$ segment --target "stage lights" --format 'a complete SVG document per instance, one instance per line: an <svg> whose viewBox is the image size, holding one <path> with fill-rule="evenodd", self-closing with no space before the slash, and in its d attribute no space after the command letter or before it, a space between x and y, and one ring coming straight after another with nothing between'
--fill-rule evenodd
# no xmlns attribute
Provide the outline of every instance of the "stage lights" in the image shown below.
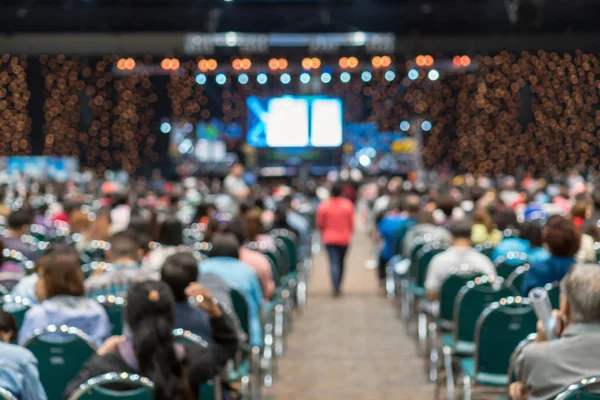
<svg viewBox="0 0 600 400"><path fill-rule="evenodd" d="M390 70L391 71L387 71L384 76L386 80L390 82L394 80L396 78L396 74L395 72Z"/></svg>
<svg viewBox="0 0 600 400"><path fill-rule="evenodd" d="M206 75L202 73L196 75L195 80L198 85L203 85L206 83L207 79Z"/></svg>
<svg viewBox="0 0 600 400"><path fill-rule="evenodd" d="M431 130L432 126L432 123L430 121L426 120L422 122L421 127L422 130L427 132Z"/></svg>
<svg viewBox="0 0 600 400"><path fill-rule="evenodd" d="M261 84L262 85L266 83L267 83L268 78L266 74L264 73L260 73L259 75L258 73L256 80L257 78L257 83Z"/></svg>
<svg viewBox="0 0 600 400"><path fill-rule="evenodd" d="M410 80L414 80L418 79L419 75L419 74L418 70L414 69L410 69L408 72L408 77Z"/></svg>
<svg viewBox="0 0 600 400"><path fill-rule="evenodd" d="M348 58L348 67L351 68L356 68L358 65L358 59L355 57L352 57Z"/></svg>
<svg viewBox="0 0 600 400"><path fill-rule="evenodd" d="M428 78L432 81L436 81L440 76L439 72L435 69L433 69L428 72Z"/></svg>
<svg viewBox="0 0 600 400"><path fill-rule="evenodd" d="M136 64L134 59L133 58L129 58L125 59L126 58L121 58L117 63L117 68L120 70L132 70L135 68Z"/></svg>
<svg viewBox="0 0 600 400"><path fill-rule="evenodd" d="M302 73L300 76L300 79L301 83L306 84L310 82L311 78L310 74L306 73Z"/></svg>
<svg viewBox="0 0 600 400"><path fill-rule="evenodd" d="M351 74L347 72L342 72L340 75L340 81L343 83L348 83L351 79Z"/></svg>
<svg viewBox="0 0 600 400"><path fill-rule="evenodd" d="M180 63L178 59L174 58L166 58L162 60L161 64L161 68L165 70L176 70L180 67Z"/></svg>
<svg viewBox="0 0 600 400"><path fill-rule="evenodd" d="M220 74L217 74L215 79L216 83L220 85L224 85L226 83L227 79L226 75L222 73L218 73Z"/></svg>
<svg viewBox="0 0 600 400"><path fill-rule="evenodd" d="M244 73L243 73L238 76L238 82L243 85L247 84L249 80L248 75Z"/></svg>
<svg viewBox="0 0 600 400"><path fill-rule="evenodd" d="M278 58L273 58L269 60L268 65L271 70L283 70L287 68L288 66L288 61L284 58L276 59Z"/></svg>
<svg viewBox="0 0 600 400"><path fill-rule="evenodd" d="M366 83L371 81L372 77L372 76L371 72L367 71L364 71L361 75L361 77L362 81Z"/></svg>
<svg viewBox="0 0 600 400"><path fill-rule="evenodd" d="M330 83L332 79L332 77L330 73L328 72L324 72L321 76L321 81L326 84Z"/></svg>
<svg viewBox="0 0 600 400"><path fill-rule="evenodd" d="M399 127L400 127L401 130L405 132L409 130L410 128L410 123L407 121L405 120L401 122Z"/></svg>
<svg viewBox="0 0 600 400"><path fill-rule="evenodd" d="M418 55L415 60L417 66L423 67L427 66L428 67L433 65L434 63L434 59L432 56L428 55Z"/></svg>
<svg viewBox="0 0 600 400"><path fill-rule="evenodd" d="M172 128L170 123L168 122L162 122L160 126L160 131L165 134L170 133Z"/></svg>
<svg viewBox="0 0 600 400"><path fill-rule="evenodd" d="M198 69L202 72L215 71L218 65L218 64L216 60L212 59L203 59L198 62Z"/></svg>
<svg viewBox="0 0 600 400"><path fill-rule="evenodd" d="M317 69L321 66L321 62L320 59L315 57L311 58L307 57L302 60L302 65L303 69L307 70L312 69Z"/></svg>
<svg viewBox="0 0 600 400"><path fill-rule="evenodd" d="M469 56L464 55L462 56L456 55L453 59L453 63L454 67L466 67L470 66L471 62L471 60Z"/></svg>
<svg viewBox="0 0 600 400"><path fill-rule="evenodd" d="M372 66L375 68L386 68L390 66L392 62L391 58L388 56L376 56L372 58Z"/></svg>
<svg viewBox="0 0 600 400"><path fill-rule="evenodd" d="M291 81L291 76L287 73L285 73L280 76L280 80L282 84L286 84L286 85L290 83Z"/></svg>

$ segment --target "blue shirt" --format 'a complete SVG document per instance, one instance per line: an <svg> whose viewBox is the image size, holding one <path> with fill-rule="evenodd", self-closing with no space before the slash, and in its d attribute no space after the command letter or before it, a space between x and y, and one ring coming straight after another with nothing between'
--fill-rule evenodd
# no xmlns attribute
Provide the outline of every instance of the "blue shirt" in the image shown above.
<svg viewBox="0 0 600 400"><path fill-rule="evenodd" d="M212 342L212 329L209 317L207 313L193 306L187 302L177 302L175 305L175 328L183 329L191 332L201 337L208 342Z"/></svg>
<svg viewBox="0 0 600 400"><path fill-rule="evenodd" d="M415 225L415 218L408 218L400 214L392 214L384 217L378 224L378 230L384 241L383 248L381 252L381 256L386 263L396 252L396 245L400 246L407 230L411 227Z"/></svg>
<svg viewBox="0 0 600 400"><path fill-rule="evenodd" d="M495 248L492 255L492 260L496 263L500 257L505 257L510 252L519 252L527 254L527 261L531 264L540 262L548 259L551 255L546 249L539 247L532 247L526 239L509 237L502 240ZM507 264L520 264L522 260L516 259L506 259Z"/></svg>
<svg viewBox="0 0 600 400"><path fill-rule="evenodd" d="M39 304L39 303L35 294L35 286L39 278L38 273L34 273L27 276L20 280L18 284L13 288L10 294L14 297L20 296L22 298L28 299L34 304Z"/></svg>
<svg viewBox="0 0 600 400"><path fill-rule="evenodd" d="M567 274L571 266L575 264L575 257L564 257L553 256L543 261L531 264L530 269L526 272L522 283L521 292L522 296L527 296L530 290L536 287L542 287L547 284L559 281Z"/></svg>
<svg viewBox="0 0 600 400"><path fill-rule="evenodd" d="M16 345L7 344L0 342L0 386L13 394L21 400L46 400L47 396L40 382L37 364L37 360L29 350Z"/></svg>
<svg viewBox="0 0 600 400"><path fill-rule="evenodd" d="M111 333L111 325L107 314L104 308L94 300L83 297L59 295L33 306L26 312L22 327L19 332L19 344L22 344L34 336L34 330L43 329L49 325L65 325L79 329L89 336L92 342L99 347Z"/></svg>
<svg viewBox="0 0 600 400"><path fill-rule="evenodd" d="M199 267L201 276L205 274L213 274L218 276L224 280L229 284L239 289L245 296L249 304L250 314L250 341L252 345L258 346L262 346L262 327L260 319L260 311L262 304L263 295L259 280L254 270L245 264L234 258L222 257L215 257L206 260L201 263Z"/></svg>

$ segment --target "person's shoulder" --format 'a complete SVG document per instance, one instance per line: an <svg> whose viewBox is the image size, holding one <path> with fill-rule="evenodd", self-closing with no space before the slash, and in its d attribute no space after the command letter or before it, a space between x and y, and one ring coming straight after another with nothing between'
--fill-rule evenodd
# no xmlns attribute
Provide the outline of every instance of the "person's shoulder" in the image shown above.
<svg viewBox="0 0 600 400"><path fill-rule="evenodd" d="M37 362L37 360L31 351L21 346L10 344L6 344L2 343L0 346L0 350L3 359L24 366L28 364L35 363Z"/></svg>

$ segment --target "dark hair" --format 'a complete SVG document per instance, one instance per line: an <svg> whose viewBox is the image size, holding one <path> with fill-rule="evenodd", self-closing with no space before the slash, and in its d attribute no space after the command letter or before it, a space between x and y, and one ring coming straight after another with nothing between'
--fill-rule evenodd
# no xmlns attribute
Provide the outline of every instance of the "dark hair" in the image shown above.
<svg viewBox="0 0 600 400"><path fill-rule="evenodd" d="M417 220L419 224L428 224L435 225L435 220L432 213L427 211L422 211L417 215Z"/></svg>
<svg viewBox="0 0 600 400"><path fill-rule="evenodd" d="M133 335L133 346L138 363L140 374L147 377L154 382L155 398L163 400L183 400L189 391L189 387L185 387L184 367L178 359L175 349L175 344L172 332L174 327L175 315L175 302L172 292L165 282L148 282L135 283L130 288L127 295L127 304L125 308L125 319Z"/></svg>
<svg viewBox="0 0 600 400"><path fill-rule="evenodd" d="M246 243L247 239L242 222L238 219L232 219L226 226L223 232L235 236L236 240L242 245L242 244Z"/></svg>
<svg viewBox="0 0 600 400"><path fill-rule="evenodd" d="M444 212L447 218L452 216L453 210L456 206L456 204L455 200L448 196L444 196L439 198L436 202L437 208Z"/></svg>
<svg viewBox="0 0 600 400"><path fill-rule="evenodd" d="M58 295L84 296L85 292L84 283L85 276L82 270L78 256L74 253L65 253L54 251L39 260L38 272L44 280L46 295L48 299Z"/></svg>
<svg viewBox="0 0 600 400"><path fill-rule="evenodd" d="M453 223L450 227L450 232L453 238L466 239L471 239L471 235L472 225L470 221L466 219L462 219Z"/></svg>
<svg viewBox="0 0 600 400"><path fill-rule="evenodd" d="M198 280L199 276L198 262L194 256L189 252L181 252L169 256L165 261L161 270L161 279L170 287L177 302L182 302L187 301L187 297L185 294L185 290L189 285L189 284Z"/></svg>
<svg viewBox="0 0 600 400"><path fill-rule="evenodd" d="M210 257L227 257L239 259L239 252L240 244L237 240L234 235L228 234L220 234L222 235L217 235L213 241L213 247L210 253Z"/></svg>
<svg viewBox="0 0 600 400"><path fill-rule="evenodd" d="M124 205L128 204L129 201L129 197L127 193L122 192L118 192L113 195L113 197L112 206L115 207L120 205Z"/></svg>
<svg viewBox="0 0 600 400"><path fill-rule="evenodd" d="M8 227L15 230L20 229L25 226L32 224L32 219L30 214L27 209L22 208L11 212L7 220Z"/></svg>
<svg viewBox="0 0 600 400"><path fill-rule="evenodd" d="M493 231L495 227L494 223L492 219L485 208L479 208L474 212L473 217L473 223L476 224L480 224L485 226L487 230L488 234L493 232L491 231Z"/></svg>
<svg viewBox="0 0 600 400"><path fill-rule="evenodd" d="M255 241L257 238L257 236L264 233L264 228L261 219L261 212L255 209L248 212L244 217L244 227L247 238L250 241Z"/></svg>
<svg viewBox="0 0 600 400"><path fill-rule="evenodd" d="M570 213L573 218L580 218L584 220L587 218L588 203L583 201L582 201L575 203L572 207Z"/></svg>
<svg viewBox="0 0 600 400"><path fill-rule="evenodd" d="M130 231L123 231L125 232L120 232L113 235L110 240L111 245L110 254L112 261L120 258L125 258L133 260L138 261L138 251L140 248L140 244L138 240L134 234Z"/></svg>
<svg viewBox="0 0 600 400"><path fill-rule="evenodd" d="M494 222L498 229L501 231L511 228L517 229L519 226L517 218L515 212L509 209L504 209L506 210L498 211L494 216Z"/></svg>
<svg viewBox="0 0 600 400"><path fill-rule="evenodd" d="M331 197L340 197L342 194L343 190L343 186L341 182L336 182L332 185L331 192Z"/></svg>
<svg viewBox="0 0 600 400"><path fill-rule="evenodd" d="M559 215L556 215L549 218L543 234L544 241L547 245L549 250L552 255L562 257L573 256L578 252L580 247L581 235L575 224L571 220Z"/></svg>
<svg viewBox="0 0 600 400"><path fill-rule="evenodd" d="M419 197L416 195L409 195L404 198L404 209L411 215L416 215L419 213L421 206Z"/></svg>
<svg viewBox="0 0 600 400"><path fill-rule="evenodd" d="M520 238L527 240L530 243L531 247L542 247L543 243L542 234L542 228L539 223L534 221L529 221L531 222L526 222L521 225L520 230Z"/></svg>
<svg viewBox="0 0 600 400"><path fill-rule="evenodd" d="M9 313L0 308L0 332L5 332L11 334L11 342L15 344L17 339L18 333L18 327L15 319L12 314Z"/></svg>
<svg viewBox="0 0 600 400"><path fill-rule="evenodd" d="M150 223L146 218L141 215L136 213L132 213L127 230L133 231L137 233L142 233L146 232L146 233L150 231Z"/></svg>
<svg viewBox="0 0 600 400"><path fill-rule="evenodd" d="M181 222L173 215L169 215L159 226L158 238L158 242L163 245L170 246L179 246L183 244L183 239L182 235L183 231L183 226Z"/></svg>

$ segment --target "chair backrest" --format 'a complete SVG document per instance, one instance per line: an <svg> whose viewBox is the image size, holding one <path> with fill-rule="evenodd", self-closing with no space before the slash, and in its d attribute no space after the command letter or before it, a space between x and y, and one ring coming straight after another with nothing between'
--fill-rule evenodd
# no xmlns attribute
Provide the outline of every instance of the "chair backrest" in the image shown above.
<svg viewBox="0 0 600 400"><path fill-rule="evenodd" d="M17 399L12 393L5 389L0 387L0 399L5 400L17 400Z"/></svg>
<svg viewBox="0 0 600 400"><path fill-rule="evenodd" d="M92 240L89 245L85 248L83 252L93 261L102 261L106 260L106 253L110 248L110 243L105 241L97 240Z"/></svg>
<svg viewBox="0 0 600 400"><path fill-rule="evenodd" d="M428 267L431 260L434 256L445 251L448 247L448 243L438 242L433 242L425 245L419 252L417 256L418 262L416 274L416 285L419 287L423 287L427 272Z"/></svg>
<svg viewBox="0 0 600 400"><path fill-rule="evenodd" d="M1 285L0 286L0 296L4 296L8 294L9 294L9 290L5 287Z"/></svg>
<svg viewBox="0 0 600 400"><path fill-rule="evenodd" d="M454 304L457 296L461 288L481 274L472 271L466 266L460 266L460 267L453 269L443 283L440 290L440 311L439 316L442 321L452 322L454 311Z"/></svg>
<svg viewBox="0 0 600 400"><path fill-rule="evenodd" d="M108 296L97 296L96 301L102 305L106 311L109 318L111 325L111 335L121 335L123 331L123 310L127 301L122 297L110 295Z"/></svg>
<svg viewBox="0 0 600 400"><path fill-rule="evenodd" d="M495 248L494 247L492 243L488 241L475 245L474 248L482 254L483 254L489 258L492 259L492 254Z"/></svg>
<svg viewBox="0 0 600 400"><path fill-rule="evenodd" d="M204 348L208 348L209 344L201 337L190 332L182 329L176 329L173 331L173 335L176 341L183 344L192 344ZM219 378L214 379L209 381L202 384L200 388L199 395L199 400L215 400L215 390L216 392L215 383L220 385ZM214 382L217 381L218 383Z"/></svg>
<svg viewBox="0 0 600 400"><path fill-rule="evenodd" d="M475 357L475 372L490 374L507 374L511 355L520 342L530 334L536 331L537 318L533 309L529 304L529 299L518 297L508 297L492 304L486 308L478 319L475 331L476 352Z"/></svg>
<svg viewBox="0 0 600 400"><path fill-rule="evenodd" d="M269 261L271 269L273 280L276 286L277 287L281 286L281 277L280 272L277 265L277 257L275 253L275 249L265 243L251 242L246 245L251 250L257 251L266 256Z"/></svg>
<svg viewBox="0 0 600 400"><path fill-rule="evenodd" d="M557 396L555 400L600 400L600 375L583 379L570 385L562 392Z"/></svg>
<svg viewBox="0 0 600 400"><path fill-rule="evenodd" d="M2 251L3 258L5 263L10 261L11 262L20 265L24 270L26 274L32 274L35 268L35 263L29 259L19 251L6 248L5 247Z"/></svg>
<svg viewBox="0 0 600 400"><path fill-rule="evenodd" d="M286 246L287 250L288 263L290 272L295 272L297 268L298 258L296 245L297 241L296 235L292 232L284 229L276 229L270 233L277 238L282 240Z"/></svg>
<svg viewBox="0 0 600 400"><path fill-rule="evenodd" d="M210 252L212 251L213 247L212 243L204 241L202 242L195 242L193 246L194 250L199 251L202 255L206 257L210 256Z"/></svg>
<svg viewBox="0 0 600 400"><path fill-rule="evenodd" d="M527 261L527 254L520 252L514 252L510 251L505 256L499 257L496 261L496 266L497 274L503 278L506 279L514 272L517 267L524 265Z"/></svg>
<svg viewBox="0 0 600 400"><path fill-rule="evenodd" d="M560 282L556 281L558 282L550 283L549 283L544 286L545 291L546 290L552 306L552 309L559 309L560 305L559 301L560 295Z"/></svg>
<svg viewBox="0 0 600 400"><path fill-rule="evenodd" d="M14 317L18 328L20 329L23 323L26 313L32 305L31 300L17 296L6 295L2 297L2 301L3 309Z"/></svg>
<svg viewBox="0 0 600 400"><path fill-rule="evenodd" d="M512 288L515 294L520 296L522 283L526 272L530 269L530 264L527 263L517 267L509 276L506 280L505 283L506 286Z"/></svg>
<svg viewBox="0 0 600 400"><path fill-rule="evenodd" d="M28 348L38 360L40 379L49 399L60 399L67 385L71 380L78 373L82 366L95 352L95 347L91 342L88 336L79 329L64 325L60 326L51 325L42 330L34 332L34 336L25 343L24 347ZM60 335L60 340L56 340L56 335Z"/></svg>
<svg viewBox="0 0 600 400"><path fill-rule="evenodd" d="M113 399L126 400L150 400L154 399L154 383L147 378L134 374L124 372L120 373L113 372L101 375L90 379L79 387L75 392L70 395L69 400L109 400ZM104 388L103 385L113 385L115 384L123 384L137 388L124 391L117 391Z"/></svg>
<svg viewBox="0 0 600 400"><path fill-rule="evenodd" d="M234 312L237 316L241 326L243 330L249 338L250 332L250 312L249 305L248 301L243 293L238 289L234 287L230 287L230 293L233 305Z"/></svg>
<svg viewBox="0 0 600 400"><path fill-rule="evenodd" d="M501 277L483 276L476 278L472 281L466 283L459 291L455 299L453 316L454 328L453 334L456 341L470 342L474 342L474 334L477 321L484 309L489 305L505 297L510 297L514 293L510 290L502 285L503 281Z"/></svg>

